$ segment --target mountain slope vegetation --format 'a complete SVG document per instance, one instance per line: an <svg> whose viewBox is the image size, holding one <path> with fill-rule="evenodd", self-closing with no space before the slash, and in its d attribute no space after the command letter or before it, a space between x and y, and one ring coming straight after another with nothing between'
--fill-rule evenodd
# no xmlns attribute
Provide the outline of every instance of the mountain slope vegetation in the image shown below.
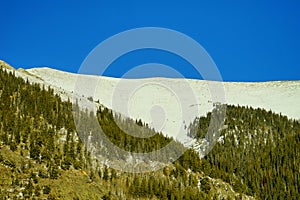
<svg viewBox="0 0 300 200"><path fill-rule="evenodd" d="M35 199L43 198L50 199L229 199L299 199L300 190L299 186L300 162L300 126L299 121L289 119L285 116L261 109L254 109L250 107L234 106L227 106L224 127L221 131L221 136L211 152L201 159L195 149L186 149L180 142L156 132L140 120L135 120L124 117L105 107L101 106L96 113L81 109L69 101L62 101L52 88L32 83L14 75L14 70L2 66L0 72L0 199L16 198ZM148 153L164 147L172 141L174 151L166 151L163 161L168 164L157 171L144 173L129 173L113 168L114 164L125 166L132 153ZM207 116L197 118L189 128L189 136L196 139L198 144L204 146L212 114L208 112ZM158 155L153 155L150 159L136 158L141 164L141 168L146 166L142 164L162 166L150 160ZM114 149L104 144L107 138L112 144L130 153L121 155ZM149 135L153 136L148 138L137 138L132 135ZM172 160L182 150L186 152L178 159Z"/></svg>
<svg viewBox="0 0 300 200"><path fill-rule="evenodd" d="M169 164L162 169L152 172L137 174L118 171L111 167L95 153L94 143L89 143L93 139L101 143L101 133L95 132L96 128L95 121L96 115L86 110L73 113L79 109L78 105L73 105L68 101L62 101L50 87L45 88L41 85L32 83L14 75L14 70L0 69L0 160L1 180L0 199L38 199L42 198L51 199L188 199L208 199L220 197L227 199L247 197L243 194L234 192L229 184L221 180L213 180L202 173L199 167L201 162L196 152L191 149L186 151L179 160ZM173 140L151 130L143 122L126 119L122 119L123 123L128 125L130 131L134 131L134 124L144 128L145 132L155 133L154 142L146 140L139 142L129 136L125 141L126 136L124 134L118 147L128 150L146 152L161 146ZM117 137L121 132L114 121L112 112L105 108L101 108L98 112L98 121L109 130L115 130L107 135L113 142L117 143ZM95 150L101 155L105 155L106 149L100 145ZM127 158L118 157L119 161L124 164ZM184 148L179 142L175 142L175 147ZM80 128L75 126L79 119L85 123L79 123ZM204 180L199 185L199 179Z"/></svg>
<svg viewBox="0 0 300 200"><path fill-rule="evenodd" d="M216 144L211 152L202 159L202 169L205 174L213 178L221 179L233 185L234 190L238 192L243 192L249 195L262 199L300 199L300 193L300 125L299 121L289 119L285 116L261 109L254 109L250 107L234 106L227 106L225 123L226 127L221 134L221 140ZM190 136L198 139L198 143L202 143L205 139L211 116L211 112L205 117L201 117L196 119L190 128Z"/></svg>

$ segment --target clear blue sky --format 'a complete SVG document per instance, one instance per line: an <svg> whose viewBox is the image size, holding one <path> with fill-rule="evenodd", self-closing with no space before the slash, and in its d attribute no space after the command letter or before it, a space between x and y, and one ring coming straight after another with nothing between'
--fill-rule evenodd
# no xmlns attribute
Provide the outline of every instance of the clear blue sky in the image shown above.
<svg viewBox="0 0 300 200"><path fill-rule="evenodd" d="M0 36L0 58L17 68L22 68L46 66L72 72L76 72L89 52L100 42L115 34L129 29L149 26L170 28L188 35L201 44L211 56L217 65L224 81L257 81L280 80L300 80L300 1L296 0L279 1L275 0L271 1L250 0L242 1L199 1L174 1L161 0L143 1L139 0L133 1L128 0L112 1L50 1L46 0L38 1L2 1L0 5L0 19L1 25ZM126 65L127 69L136 65L151 62L156 62L169 65L176 68L180 65L182 72L186 77L199 78L190 70L188 65L179 59L158 51L132 53L117 60L114 65L107 71L106 75L118 77L124 73L120 66Z"/></svg>

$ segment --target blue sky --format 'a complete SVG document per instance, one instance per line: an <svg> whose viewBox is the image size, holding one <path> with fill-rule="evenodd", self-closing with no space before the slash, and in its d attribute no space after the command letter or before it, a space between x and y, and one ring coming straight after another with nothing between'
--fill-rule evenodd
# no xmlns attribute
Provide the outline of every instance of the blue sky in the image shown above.
<svg viewBox="0 0 300 200"><path fill-rule="evenodd" d="M300 80L300 1L295 0L279 1L261 1L257 0L235 1L170 1L164 0L140 1L89 1L35 1L30 0L26 1L1 1L0 5L1 9L0 16L1 27L0 34L0 59L4 60L16 68L23 68L45 66L76 73L81 64L90 51L102 41L115 34L129 29L143 27L162 27L176 30L189 36L202 45L213 59L225 81L258 81L281 80ZM134 66L151 62L161 63L172 67L180 71L187 78L200 78L191 68L192 66L176 57L164 52L154 50L133 52L118 59L107 71L105 75L119 77L125 72ZM147 73L140 73L141 77L147 76Z"/></svg>

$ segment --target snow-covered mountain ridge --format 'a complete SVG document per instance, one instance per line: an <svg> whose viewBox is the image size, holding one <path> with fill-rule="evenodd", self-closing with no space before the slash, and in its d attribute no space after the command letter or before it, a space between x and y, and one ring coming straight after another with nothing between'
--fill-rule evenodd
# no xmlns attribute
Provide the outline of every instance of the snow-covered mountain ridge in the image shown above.
<svg viewBox="0 0 300 200"><path fill-rule="evenodd" d="M94 109L99 105L98 100L102 104L126 116L137 119L141 119L156 129L171 136L176 136L178 132L182 133L189 124L199 115L203 115L212 110L213 104L208 86L209 81L188 79L155 78L139 79L123 79L89 75L81 75L57 70L49 68L38 68L14 70L8 66L7 69L15 71L15 74L29 80L31 82L35 82L50 86L64 99L78 99L80 106ZM225 100L227 104L250 106L256 108L262 108L286 115L291 118L300 119L300 81L274 81L272 82L223 82ZM191 87L195 95L196 104L187 96L182 95L178 97L176 91L171 91L168 87L164 88L160 86L166 85L181 89L187 84ZM132 88L139 85L144 87L139 87L132 91ZM128 105L119 106L122 102ZM195 106L199 109L194 113Z"/></svg>

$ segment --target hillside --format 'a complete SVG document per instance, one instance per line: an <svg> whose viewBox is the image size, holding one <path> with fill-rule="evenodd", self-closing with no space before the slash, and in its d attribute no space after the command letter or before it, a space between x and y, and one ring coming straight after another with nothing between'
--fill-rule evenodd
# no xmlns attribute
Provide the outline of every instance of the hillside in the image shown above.
<svg viewBox="0 0 300 200"><path fill-rule="evenodd" d="M211 152L202 159L202 170L206 175L214 178L221 179L233 185L234 190L262 199L300 199L300 178L299 174L300 170L300 123L296 120L289 119L285 116L279 115L263 109L254 109L250 107L245 107L227 106L226 128L222 130L220 137ZM206 134L208 129L211 116L210 112L208 116L197 118L190 127L190 136L197 139L197 144L193 148L198 149L203 148L209 139Z"/></svg>
<svg viewBox="0 0 300 200"><path fill-rule="evenodd" d="M85 110L80 110L78 105L73 105L79 110L74 120L71 101L62 101L59 96L54 94L54 90L43 85L33 84L14 75L15 71L1 66L0 75L0 154L1 186L0 195L1 199L33 199L37 198L52 199L164 199L200 199L221 198L230 199L239 197L248 199L252 197L235 192L229 184L219 179L212 179L204 174L199 168L201 162L196 152L190 149L186 151L178 161L170 162L164 167L152 172L136 174L117 170L109 166L117 162L123 167L128 158L117 157L118 159L109 163L105 157L108 148L97 143L103 141L101 137L95 140L100 133L94 131L93 123L95 115ZM112 117L112 112L104 107L98 110L99 122L113 132L107 137L114 142L118 142L120 138L127 138L127 142L119 143L119 147L127 150L144 152L158 147L172 140L150 129L141 121L136 121L129 119L123 118L133 133L134 124L144 127L145 132L154 132L155 136L153 141L138 141L125 135L121 137L121 132ZM85 121L83 128L76 131L74 122L78 120ZM184 148L180 143L175 142L178 148ZM139 167L144 167L145 160Z"/></svg>
<svg viewBox="0 0 300 200"><path fill-rule="evenodd" d="M254 108L261 108L272 111L278 114L280 113L294 119L300 119L300 81L282 81L251 83L249 82L231 82L217 83L216 90L221 90L222 96L211 99L215 96L213 86L214 82L188 79L151 78L145 79L122 79L90 75L75 74L44 67L45 68L20 69L15 71L16 75L35 83L43 84L52 88L64 100L70 99L73 103L77 100L80 107L92 109L96 111L99 104L98 102L115 111L133 119L140 119L156 130L165 134L171 137L176 137L184 142L186 131L183 126L188 126L197 116L204 116L213 109L213 103L218 102L233 105L250 106ZM163 120L155 120L151 114L151 108L162 113L155 117ZM162 106L164 113L159 109L153 108L154 105ZM88 98L92 98L94 102L89 101ZM125 103L129 105L124 106Z"/></svg>
<svg viewBox="0 0 300 200"><path fill-rule="evenodd" d="M1 199L12 198L81 199L242 199L299 199L300 126L299 121L265 109L231 105L227 105L225 122L222 129L216 131L214 126L210 126L211 117L218 107L203 116L199 116L186 127L188 137L192 138L194 142L190 148L184 147L181 141L158 132L140 118L127 118L99 103L83 97L92 106L98 105L94 111L89 111L78 101L72 104L68 99L68 93L58 87L36 84L37 80L45 83L42 79L14 69L0 62L0 154L1 186L0 195ZM164 150L162 159L158 160L159 154L152 154L148 157L141 157L138 153L148 153L161 148L172 142L174 151ZM213 149L201 159L198 154L207 148L208 142L217 142ZM127 153L121 154L106 144L107 140ZM291 89L287 92L296 91L297 82L288 82ZM216 138L207 133L214 133L220 130L220 137ZM176 152L185 151L183 155L176 159ZM137 135L141 136L151 134L150 138L136 138ZM278 84L275 88L288 87ZM298 92L289 96L295 98ZM137 170L144 173L131 173ZM98 124L102 127L100 131Z"/></svg>

